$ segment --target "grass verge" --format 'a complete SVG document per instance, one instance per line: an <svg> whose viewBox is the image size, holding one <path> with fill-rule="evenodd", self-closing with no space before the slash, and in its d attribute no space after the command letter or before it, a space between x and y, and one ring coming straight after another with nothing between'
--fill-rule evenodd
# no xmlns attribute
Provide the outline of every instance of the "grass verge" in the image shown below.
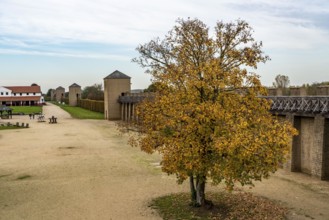
<svg viewBox="0 0 329 220"><path fill-rule="evenodd" d="M3 175L0 175L0 178L7 177L11 175L12 174L7 174Z"/></svg>
<svg viewBox="0 0 329 220"><path fill-rule="evenodd" d="M27 179L33 177L29 175L22 175L16 178L18 179L15 180L22 180Z"/></svg>
<svg viewBox="0 0 329 220"><path fill-rule="evenodd" d="M258 220L268 219L275 220L284 219L287 213L287 209L265 198L254 196L250 193L239 192L235 193L222 192L220 193L207 193L207 199L211 200L215 205L212 209L189 207L190 199L190 194L188 193L172 194L157 198L153 200L149 206L156 210L164 220L175 219L181 219L192 220L199 219L204 220L227 219L238 219L251 220L260 219Z"/></svg>
<svg viewBox="0 0 329 220"><path fill-rule="evenodd" d="M26 127L9 126L0 126L0 130L4 130L17 129L22 129Z"/></svg>
<svg viewBox="0 0 329 220"><path fill-rule="evenodd" d="M11 106L9 107L13 109L13 114L15 114L24 113L25 115L29 114L38 113L42 112L42 106Z"/></svg>
<svg viewBox="0 0 329 220"><path fill-rule="evenodd" d="M76 107L59 104L56 104L64 110L68 112L73 118L82 119L104 119L104 115L103 113L95 112L85 109L84 109L80 107Z"/></svg>

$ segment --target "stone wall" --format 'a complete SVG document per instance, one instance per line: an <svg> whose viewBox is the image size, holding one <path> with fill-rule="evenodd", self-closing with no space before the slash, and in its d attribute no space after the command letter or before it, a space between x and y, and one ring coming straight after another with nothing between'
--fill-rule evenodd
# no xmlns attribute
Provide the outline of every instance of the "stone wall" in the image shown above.
<svg viewBox="0 0 329 220"><path fill-rule="evenodd" d="M313 117L298 116L290 113L286 113L286 119L293 123L294 126L299 132L298 136L293 137L291 144L291 153L290 158L284 166L287 169L293 172L300 172L305 173L323 180L329 179L329 120L321 115L317 115Z"/></svg>
<svg viewBox="0 0 329 220"><path fill-rule="evenodd" d="M329 95L329 86L320 86L316 88L316 95L319 96L325 96Z"/></svg>
<svg viewBox="0 0 329 220"><path fill-rule="evenodd" d="M299 144L300 152L300 168L301 172L308 174L312 174L311 170L312 168L312 162L311 157L313 149L313 144L314 142L313 137L314 131L314 120L313 118L305 117L301 117L300 131L300 146Z"/></svg>
<svg viewBox="0 0 329 220"><path fill-rule="evenodd" d="M280 88L267 88L268 92L268 96L282 96L282 89Z"/></svg>
<svg viewBox="0 0 329 220"><path fill-rule="evenodd" d="M293 96L306 96L311 94L307 94L307 89L304 87L291 87L284 90L280 88L267 88L269 97L270 96L280 96L284 95L284 96L288 95ZM320 86L316 88L316 95L319 96L329 96L329 86Z"/></svg>
<svg viewBox="0 0 329 220"><path fill-rule="evenodd" d="M323 138L324 142L323 146L323 157L322 162L323 160L323 165L324 169L322 171L322 179L325 180L329 180L329 119L325 119L324 124L324 129Z"/></svg>
<svg viewBox="0 0 329 220"><path fill-rule="evenodd" d="M306 88L304 87L291 87L289 88L290 92L290 96L305 96L307 95Z"/></svg>

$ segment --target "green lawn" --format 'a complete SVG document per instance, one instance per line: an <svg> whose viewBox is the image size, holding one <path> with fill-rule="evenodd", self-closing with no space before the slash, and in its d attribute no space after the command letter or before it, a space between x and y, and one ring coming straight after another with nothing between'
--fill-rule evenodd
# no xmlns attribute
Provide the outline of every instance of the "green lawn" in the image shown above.
<svg viewBox="0 0 329 220"><path fill-rule="evenodd" d="M85 109L79 107L75 107L64 105L60 105L56 104L59 106L64 110L68 112L73 118L84 119L104 119L104 115L103 113L95 112Z"/></svg>
<svg viewBox="0 0 329 220"><path fill-rule="evenodd" d="M15 124L13 124L9 122L5 122L1 121L3 122L0 121L0 130L5 130L14 129L18 129L27 128L26 126L22 127L23 126L18 126Z"/></svg>
<svg viewBox="0 0 329 220"><path fill-rule="evenodd" d="M0 126L0 130L4 130L15 129L23 129L23 127L11 126Z"/></svg>
<svg viewBox="0 0 329 220"><path fill-rule="evenodd" d="M27 114L38 113L42 112L42 106L11 106L9 107L13 109L13 114L22 113Z"/></svg>

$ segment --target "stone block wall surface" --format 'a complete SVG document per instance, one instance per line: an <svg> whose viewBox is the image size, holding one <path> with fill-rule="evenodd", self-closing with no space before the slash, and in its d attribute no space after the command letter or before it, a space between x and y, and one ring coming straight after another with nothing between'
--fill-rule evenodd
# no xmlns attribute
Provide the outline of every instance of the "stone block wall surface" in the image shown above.
<svg viewBox="0 0 329 220"><path fill-rule="evenodd" d="M305 87L290 87L290 96L305 96L307 95L307 91Z"/></svg>
<svg viewBox="0 0 329 220"><path fill-rule="evenodd" d="M320 86L316 88L316 95L319 96L328 96L329 94L329 86Z"/></svg>
<svg viewBox="0 0 329 220"><path fill-rule="evenodd" d="M61 89L56 89L55 92L55 99L56 99L55 101L59 102L63 101L63 100L65 97L65 89L63 88L59 88Z"/></svg>
<svg viewBox="0 0 329 220"><path fill-rule="evenodd" d="M300 88L295 87L291 87L290 90L290 95L293 96L299 96L300 94Z"/></svg>
<svg viewBox="0 0 329 220"><path fill-rule="evenodd" d="M301 156L300 161L301 161L300 168L302 172L308 174L312 174L313 163L312 165L313 160L312 155L314 155L314 127L314 118L310 117L301 117L300 138L301 138L300 147L301 154L299 155Z"/></svg>
<svg viewBox="0 0 329 220"><path fill-rule="evenodd" d="M293 125L299 132L299 134L298 135L293 137L291 151L291 171L294 172L300 172L301 170L301 147L300 149L301 141L301 117L297 117L293 115L291 115L292 119L291 120Z"/></svg>
<svg viewBox="0 0 329 220"><path fill-rule="evenodd" d="M111 120L117 120L121 119L121 107L119 102L118 101L119 96L123 93L130 92L131 88L129 87L131 86L130 79L105 79L104 82L104 114L106 119Z"/></svg>
<svg viewBox="0 0 329 220"><path fill-rule="evenodd" d="M307 88L305 87L291 87L287 89L275 88L268 88L268 96L308 96L312 95L321 96L329 96L329 86L319 86L318 88L317 86L314 92L315 93L314 95L311 91L312 94L308 94Z"/></svg>
<svg viewBox="0 0 329 220"><path fill-rule="evenodd" d="M268 93L268 96L282 96L283 94L283 90L280 88L269 88L267 89Z"/></svg>
<svg viewBox="0 0 329 220"><path fill-rule="evenodd" d="M313 145L311 157L311 162L312 166L311 173L312 176L316 176L321 178L322 174L323 160L323 156L324 138L323 140L324 134L324 126L325 118L320 115L316 115L314 118L314 122Z"/></svg>
<svg viewBox="0 0 329 220"><path fill-rule="evenodd" d="M322 160L323 166L321 177L322 180L329 180L329 119L325 119L324 124L323 141L324 139L323 150L323 156Z"/></svg>
<svg viewBox="0 0 329 220"><path fill-rule="evenodd" d="M291 150L290 148L290 153L291 154L287 155L287 161L283 164L283 168L286 170L292 171L293 169L292 158L293 160L293 149L292 151L293 145L293 139L295 138L291 138L290 142ZM286 120L292 124L294 124L294 115L290 113L288 113L284 116L284 120Z"/></svg>
<svg viewBox="0 0 329 220"><path fill-rule="evenodd" d="M69 87L69 105L72 106L77 106L78 99L82 98L81 97L81 92L82 94L81 87L79 86L73 86Z"/></svg>
<svg viewBox="0 0 329 220"><path fill-rule="evenodd" d="M285 165L284 163L284 168L293 172L300 172L305 173L318 178L325 180L329 179L329 119L327 119L321 115L316 115L313 117L297 116L288 112L286 115L286 120L290 121L298 131L300 133L298 135L292 138L291 145L291 154L289 159Z"/></svg>
<svg viewBox="0 0 329 220"><path fill-rule="evenodd" d="M276 88L268 88L267 90L268 92L268 96L276 96Z"/></svg>

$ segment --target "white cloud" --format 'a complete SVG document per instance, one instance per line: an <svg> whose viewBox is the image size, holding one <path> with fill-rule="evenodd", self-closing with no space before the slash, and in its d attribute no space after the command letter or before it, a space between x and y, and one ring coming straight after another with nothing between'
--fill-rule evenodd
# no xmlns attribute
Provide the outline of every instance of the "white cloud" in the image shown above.
<svg viewBox="0 0 329 220"><path fill-rule="evenodd" d="M314 80L321 81L327 80L328 51L329 47L328 34L329 4L328 0L247 0L137 0L41 0L0 0L0 50L2 71L8 73L3 83L11 77L14 84L19 80L30 80L26 78L34 75L36 80L42 79L45 86L57 86L59 74L70 82L79 78L81 85L94 82L95 78L102 79L108 71L118 69L129 74L134 77L134 88L144 88L149 82L149 75L141 78L143 70L137 68L138 64L131 64L130 59L135 55L132 51L138 44L147 42L156 36L163 37L173 26L177 18L198 18L213 28L217 20L233 21L239 18L246 20L255 29L255 39L263 41L265 52L274 59L258 69L260 74L264 76L263 80L270 85L277 73L290 75L292 84ZM65 59L71 57L76 58L93 58L87 62L83 62L79 59ZM31 55L28 60L25 56L5 56L6 54L13 55ZM97 72L104 74L97 76L91 73ZM56 59L63 56L64 59ZM54 85L48 85L51 81Z"/></svg>
<svg viewBox="0 0 329 220"><path fill-rule="evenodd" d="M32 55L45 56L60 57L58 56L65 57L83 58L100 59L106 59L120 61L129 61L131 58L127 56L123 56L112 54L103 54L97 53L99 54L91 53L81 53L61 52L48 52L32 50L33 51L28 50L12 49L1 49L0 47L0 54L22 55Z"/></svg>
<svg viewBox="0 0 329 220"><path fill-rule="evenodd" d="M171 27L178 13L177 10L186 9L190 10L187 4L179 4L172 0L166 3L168 6L152 1L108 1L98 0L90 1L82 0L78 1L74 0L63 1L41 0L27 1L24 3L18 0L12 0L3 3L0 11L1 15L0 26L0 31L5 34L14 35L30 38L38 38L50 41L64 41L68 40L98 42L135 45L142 40L148 39L159 32L164 33Z"/></svg>
<svg viewBox="0 0 329 220"><path fill-rule="evenodd" d="M267 48L304 49L313 48L320 44L327 44L328 30L319 28L310 17L302 17L301 13L327 13L329 9L327 1L323 0L312 1L312 5L307 0L279 0L275 1L261 0L249 0L248 2L240 0L226 0L220 1L210 0L206 1L196 0L171 0L163 1L141 0L137 1L127 0L67 0L63 1L53 0L35 0L31 1L15 0L2 0L0 11L0 37L4 36L0 42L0 46L5 44L17 46L23 48L32 45L28 43L34 42L34 45L51 45L72 42L90 42L104 44L124 45L133 48L139 44L146 42L155 37L164 35L169 31L178 17L198 17L212 28L217 20L231 21L240 18L247 20L255 28L257 40L262 40ZM298 16L293 16L296 12Z"/></svg>
<svg viewBox="0 0 329 220"><path fill-rule="evenodd" d="M3 45L5 46L18 47L28 48L29 46L28 44L23 41L20 40L12 39L4 37L5 38L0 38L0 46Z"/></svg>

